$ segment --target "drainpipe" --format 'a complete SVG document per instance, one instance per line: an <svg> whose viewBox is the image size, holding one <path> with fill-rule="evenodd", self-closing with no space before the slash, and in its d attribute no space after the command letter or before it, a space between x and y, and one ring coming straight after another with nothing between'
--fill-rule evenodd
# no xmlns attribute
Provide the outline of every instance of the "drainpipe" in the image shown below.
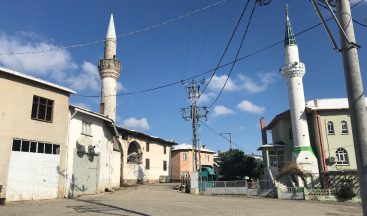
<svg viewBox="0 0 367 216"><path fill-rule="evenodd" d="M69 154L70 142L69 144L70 138L70 123L71 121L78 111L75 108L74 111L68 118L67 134L67 138L65 146L66 150L66 160L65 164L66 168L65 180L65 184L63 189L64 193L63 195L64 197L68 197L69 195L68 193L70 189L70 185L68 180L68 176L70 173L71 172L69 168ZM61 172L61 169L60 170Z"/></svg>
<svg viewBox="0 0 367 216"><path fill-rule="evenodd" d="M324 172L327 172L327 166L325 161L326 159L325 155L325 151L322 133L321 121L319 113L316 111L315 110L317 125L317 130L319 138L319 140L321 151L322 167Z"/></svg>

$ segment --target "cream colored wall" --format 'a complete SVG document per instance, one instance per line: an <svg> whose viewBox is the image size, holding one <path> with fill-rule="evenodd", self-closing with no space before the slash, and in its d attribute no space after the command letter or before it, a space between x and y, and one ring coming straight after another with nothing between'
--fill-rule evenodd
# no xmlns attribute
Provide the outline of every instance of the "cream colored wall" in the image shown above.
<svg viewBox="0 0 367 216"><path fill-rule="evenodd" d="M331 157L336 157L336 153L337 148L341 147L347 150L349 159L349 165L337 165L336 163L332 164L327 163L327 167L328 171L344 170L349 169L357 169L356 162L352 132L352 128L350 118L347 111L337 112L329 112L321 114L321 124L323 131L323 138L326 158ZM327 127L327 122L331 120L334 124L334 128L335 134L328 134ZM348 125L348 134L341 134L341 121L346 121Z"/></svg>
<svg viewBox="0 0 367 216"><path fill-rule="evenodd" d="M151 141L149 142L150 144L149 152L146 151L146 139L130 138L127 140L120 140L123 145L124 156L123 161L124 159L123 166L123 180L128 183L136 183L137 178L142 178L146 181L158 181L160 176L171 176L171 146L166 145L166 154L163 153L163 144ZM134 141L138 143L143 154L142 159L142 164L131 164L127 163L127 157L128 147L130 143L134 142ZM146 158L150 159L150 169L146 171L145 166ZM165 172L163 169L163 160L167 161L167 169Z"/></svg>
<svg viewBox="0 0 367 216"><path fill-rule="evenodd" d="M43 141L60 145L60 168L59 191L59 197L63 197L64 193L64 186L65 182L63 177L66 173L66 146L68 122L68 114L69 98L68 94L42 85L15 77L0 73L0 100L1 102L0 111L0 184L6 188L8 175L8 168L13 138L19 138L39 141ZM44 122L31 119L32 102L34 94L49 99L54 100L53 119L53 123ZM1 197L5 197L6 189L1 193Z"/></svg>

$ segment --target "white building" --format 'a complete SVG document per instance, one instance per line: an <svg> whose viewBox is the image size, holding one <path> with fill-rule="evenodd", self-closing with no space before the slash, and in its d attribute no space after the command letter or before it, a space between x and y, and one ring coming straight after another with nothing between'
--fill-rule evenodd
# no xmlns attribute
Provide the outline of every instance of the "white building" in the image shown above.
<svg viewBox="0 0 367 216"><path fill-rule="evenodd" d="M71 198L84 194L93 194L102 192L120 186L121 151L121 148L118 139L118 133L113 121L100 114L78 107L70 105L70 116L68 140L68 156L66 188L66 195Z"/></svg>

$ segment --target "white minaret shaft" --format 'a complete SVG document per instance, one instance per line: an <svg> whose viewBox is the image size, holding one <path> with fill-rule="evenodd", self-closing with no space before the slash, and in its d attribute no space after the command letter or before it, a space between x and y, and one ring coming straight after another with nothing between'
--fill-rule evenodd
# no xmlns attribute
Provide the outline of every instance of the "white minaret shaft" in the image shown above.
<svg viewBox="0 0 367 216"><path fill-rule="evenodd" d="M305 66L301 61L300 63L298 48L288 15L288 8L286 5L286 28L284 48L285 64L282 68L282 75L287 80L289 104L293 136L293 160L307 172L318 173L318 169L317 160L312 150L310 143L309 133L306 112L304 91L302 78L305 73Z"/></svg>
<svg viewBox="0 0 367 216"><path fill-rule="evenodd" d="M102 80L101 105L100 103L100 113L114 120L115 120L116 116L116 104L117 82L121 68L121 64L116 58L116 45L117 43L113 15L111 14L110 20L107 32L105 43L104 55L104 59L100 60L99 65L99 73Z"/></svg>

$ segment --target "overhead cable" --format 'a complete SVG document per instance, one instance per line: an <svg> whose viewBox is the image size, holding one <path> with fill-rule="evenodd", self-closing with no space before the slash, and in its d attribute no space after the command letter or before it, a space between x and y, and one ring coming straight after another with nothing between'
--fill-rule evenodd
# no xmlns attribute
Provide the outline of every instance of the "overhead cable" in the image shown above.
<svg viewBox="0 0 367 216"><path fill-rule="evenodd" d="M124 37L133 35L138 33L156 29L158 28L185 18L197 13L204 11L229 1L230 0L221 0L219 1L214 3L187 13L167 20L157 24L139 29L139 30L129 32L118 35L117 34L118 39L120 37ZM14 51L7 53L0 53L0 56L5 55L12 55L33 54L38 54L67 49L74 48L83 47L99 43L105 42L105 40L97 40L95 41L86 43L76 44L58 47L54 47L49 49L40 50L18 51Z"/></svg>
<svg viewBox="0 0 367 216"><path fill-rule="evenodd" d="M107 95L110 96L122 96L138 94L158 90L163 88L170 87L175 85L180 84L184 81L188 81L196 78L204 76L218 69L220 69L228 66L239 61L241 61L258 54L263 52L276 46L284 43L284 39L277 42L275 42L265 47L241 57L236 60L231 61L219 66L217 69L217 67L213 69L195 75L190 77L185 78L185 79L154 87L146 89L133 91L129 92L121 93L114 95ZM295 33L295 37L303 34L313 29L322 25L321 21L320 23L311 26L297 33ZM102 97L99 95L87 95L77 94L74 96L85 97ZM350 7L352 8L356 7L356 6L362 2L363 2L363 0ZM325 21L329 21L333 18L329 18Z"/></svg>

